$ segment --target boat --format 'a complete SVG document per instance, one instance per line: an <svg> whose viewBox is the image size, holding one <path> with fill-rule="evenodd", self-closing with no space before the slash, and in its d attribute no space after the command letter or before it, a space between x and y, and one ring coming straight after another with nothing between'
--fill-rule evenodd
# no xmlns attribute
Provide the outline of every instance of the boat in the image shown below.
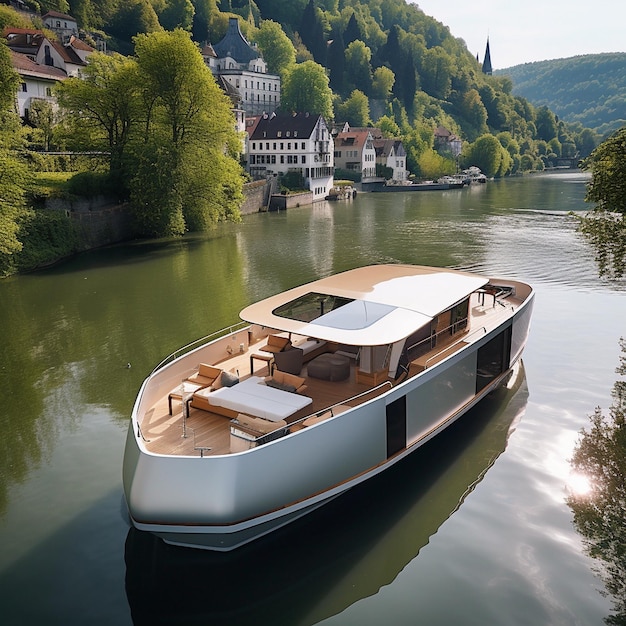
<svg viewBox="0 0 626 626"><path fill-rule="evenodd" d="M407 181L396 183L388 181L384 183L373 183L368 185L367 190L373 192L402 192L425 191L442 191L456 189L462 189L465 185L464 180L457 180L450 177L443 177L435 181L425 181L418 183Z"/></svg>
<svg viewBox="0 0 626 626"><path fill-rule="evenodd" d="M395 465L450 426L485 396L506 382L522 354L529 333L534 297L533 287L521 281L489 277L461 270L397 264L383 264L347 270L285 291L243 308L238 324L180 349L157 366L142 384L132 410L123 459L124 494L131 524L139 530L153 532L167 543L227 552L264 536L309 513Z"/></svg>

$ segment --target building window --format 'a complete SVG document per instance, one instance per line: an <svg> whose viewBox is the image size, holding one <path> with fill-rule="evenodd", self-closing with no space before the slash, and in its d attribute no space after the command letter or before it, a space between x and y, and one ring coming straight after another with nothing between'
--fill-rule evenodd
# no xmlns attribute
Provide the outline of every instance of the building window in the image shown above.
<svg viewBox="0 0 626 626"><path fill-rule="evenodd" d="M22 92L27 92L27 84L24 82L21 83L21 88Z"/></svg>
<svg viewBox="0 0 626 626"><path fill-rule="evenodd" d="M301 158L301 163L304 164L306 163L306 155L302 155Z"/></svg>

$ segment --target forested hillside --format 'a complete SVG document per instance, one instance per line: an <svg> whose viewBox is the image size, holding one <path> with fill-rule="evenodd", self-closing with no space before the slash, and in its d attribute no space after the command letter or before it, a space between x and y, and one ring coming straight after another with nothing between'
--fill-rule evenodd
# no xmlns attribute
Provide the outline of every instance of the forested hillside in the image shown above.
<svg viewBox="0 0 626 626"><path fill-rule="evenodd" d="M546 105L562 119L573 123L578 122L604 136L626 124L626 53L608 53L606 54L587 55L520 65L498 71L498 75L511 77L513 84L513 93L527 99L536 106Z"/></svg>
<svg viewBox="0 0 626 626"><path fill-rule="evenodd" d="M242 31L249 41L257 43L268 62L269 71L280 74L286 90L306 92L293 68L310 61L327 77L332 104L330 112L337 121L347 121L353 126L378 125L387 136L400 136L407 151L407 168L420 178L449 173L458 166L453 156L433 144L433 131L441 125L465 141L459 165L478 164L490 177L555 165L560 158L577 158L589 154L596 144L596 135L581 124L567 125L558 121L548 107L534 107L526 98L513 94L511 78L504 76L488 76L462 40L453 38L447 27L404 0L38 0L42 11L53 9L74 14L87 37L99 35L107 40L108 49L133 55L133 36L178 28L188 31L196 42L218 43L225 34L230 16L239 15ZM300 101L284 93L283 106L298 106ZM328 105L317 110L328 115Z"/></svg>

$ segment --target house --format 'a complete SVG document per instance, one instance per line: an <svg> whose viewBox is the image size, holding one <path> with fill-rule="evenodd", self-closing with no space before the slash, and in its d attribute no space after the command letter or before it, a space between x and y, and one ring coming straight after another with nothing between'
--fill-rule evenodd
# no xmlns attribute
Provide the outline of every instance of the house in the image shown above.
<svg viewBox="0 0 626 626"><path fill-rule="evenodd" d="M45 27L55 32L58 36L61 42L67 43L72 36L78 37L78 28L77 21L72 16L55 11L50 11L43 15L42 17Z"/></svg>
<svg viewBox="0 0 626 626"><path fill-rule="evenodd" d="M376 164L388 168L392 171L391 179L394 181L404 181L408 180L408 173L406 167L406 152L403 144L401 140L394 138L386 138L380 137L373 140L376 153Z"/></svg>
<svg viewBox="0 0 626 626"><path fill-rule="evenodd" d="M87 64L87 57L94 52L93 48L75 36L71 36L65 44L49 40L41 30L6 27L2 33L10 50L27 56L38 64L61 69L68 76L75 76L80 77L84 68Z"/></svg>
<svg viewBox="0 0 626 626"><path fill-rule="evenodd" d="M438 126L434 132L434 146L437 151L442 152L450 152L455 159L458 157L462 149L462 140L443 126Z"/></svg>
<svg viewBox="0 0 626 626"><path fill-rule="evenodd" d="M56 107L56 100L52 94L52 88L58 82L66 79L67 75L61 70L52 66L40 65L26 55L11 51L12 66L20 74L21 84L17 93L17 107L20 117L27 121L29 117L29 112L32 102L36 100L46 100Z"/></svg>
<svg viewBox="0 0 626 626"><path fill-rule="evenodd" d="M333 139L325 120L320 114L307 113L287 114L272 114L263 114L249 130L248 155L248 169L253 178L258 179L295 172L302 176L304 184L313 194L313 200L324 199L333 187L334 182Z"/></svg>
<svg viewBox="0 0 626 626"><path fill-rule="evenodd" d="M349 128L336 134L334 149L334 160L336 168L350 171L360 176L361 180L376 177L376 151L374 145L373 129L367 128Z"/></svg>
<svg viewBox="0 0 626 626"><path fill-rule="evenodd" d="M256 46L249 43L241 33L238 18L230 16L227 33L222 40L212 46L206 45L202 51L205 62L216 77L218 76L229 82L239 93L241 97L242 107L248 116L274 112L279 108L281 87L280 76L267 73L267 65Z"/></svg>

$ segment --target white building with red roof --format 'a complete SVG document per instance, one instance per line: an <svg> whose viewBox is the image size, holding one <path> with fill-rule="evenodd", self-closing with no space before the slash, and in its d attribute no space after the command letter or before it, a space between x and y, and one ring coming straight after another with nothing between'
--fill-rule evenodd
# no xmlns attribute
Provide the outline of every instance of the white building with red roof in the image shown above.
<svg viewBox="0 0 626 626"><path fill-rule="evenodd" d="M21 84L17 93L17 107L20 117L27 120L32 102L36 100L46 100L56 107L56 101L52 90L55 84L67 78L65 72L53 66L40 65L24 54L11 51L12 65L20 76Z"/></svg>

